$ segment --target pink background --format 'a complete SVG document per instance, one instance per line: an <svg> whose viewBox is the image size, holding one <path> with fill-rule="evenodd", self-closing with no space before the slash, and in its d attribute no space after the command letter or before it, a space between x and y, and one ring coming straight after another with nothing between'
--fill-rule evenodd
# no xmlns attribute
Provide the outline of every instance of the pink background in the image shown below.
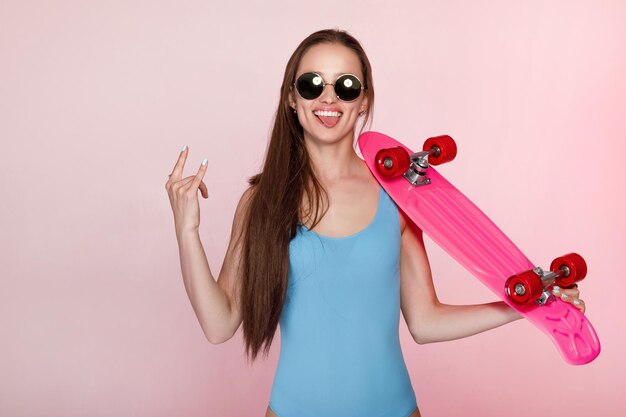
<svg viewBox="0 0 626 417"><path fill-rule="evenodd" d="M217 277L227 246L234 209L248 177L260 168L286 61L301 39L320 28L341 27L360 39L372 62L377 96L373 128L416 148L429 136L448 133L460 144L457 161L439 170L479 205L535 262L547 266L554 256L574 250L586 257L590 272L581 292L604 349L593 363L578 368L564 363L549 339L524 320L463 340L422 346L413 342L402 319L400 326L402 346L423 416L527 416L615 416L624 412L626 383L624 281L626 189L621 161L626 150L626 1L498 1L400 2L384 7L377 1L310 2L82 1L47 2L4 0L0 5L0 110L2 218L0 277L0 416L262 416L267 405L279 349L277 337L270 358L249 368L244 360L241 330L226 344L212 345L205 340L183 288L172 216L164 185L183 144L191 148L185 176L195 173L203 157L208 157L209 200L201 199L201 237L213 272ZM437 292L445 303L482 303L496 298L431 242L427 242Z"/></svg>

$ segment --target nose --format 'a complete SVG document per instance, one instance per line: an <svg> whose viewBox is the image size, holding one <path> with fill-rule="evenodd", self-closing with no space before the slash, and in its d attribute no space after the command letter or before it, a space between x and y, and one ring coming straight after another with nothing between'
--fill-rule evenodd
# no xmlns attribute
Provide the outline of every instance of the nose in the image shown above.
<svg viewBox="0 0 626 417"><path fill-rule="evenodd" d="M326 103L332 103L336 101L337 99L334 89L334 84L326 84L323 89L322 93L319 98L320 101Z"/></svg>

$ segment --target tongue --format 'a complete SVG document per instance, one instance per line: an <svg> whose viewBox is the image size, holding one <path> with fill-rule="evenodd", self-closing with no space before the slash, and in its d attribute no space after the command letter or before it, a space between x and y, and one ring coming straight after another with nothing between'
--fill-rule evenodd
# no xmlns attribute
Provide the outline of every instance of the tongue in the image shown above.
<svg viewBox="0 0 626 417"><path fill-rule="evenodd" d="M337 124L339 117L327 116L318 116L319 118L326 127L333 127Z"/></svg>

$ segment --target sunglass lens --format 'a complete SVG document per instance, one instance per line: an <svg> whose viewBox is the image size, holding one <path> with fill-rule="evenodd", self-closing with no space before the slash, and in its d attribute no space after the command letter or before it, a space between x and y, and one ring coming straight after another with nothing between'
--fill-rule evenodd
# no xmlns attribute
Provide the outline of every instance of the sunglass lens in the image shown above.
<svg viewBox="0 0 626 417"><path fill-rule="evenodd" d="M361 90L361 84L357 77L347 74L340 77L336 80L335 86L335 90L337 95L341 100L346 101L352 101L359 97Z"/></svg>
<svg viewBox="0 0 626 417"><path fill-rule="evenodd" d="M312 73L304 73L297 79L296 83L296 87L301 97L311 100L316 98L320 96L323 90L323 86L324 86L322 78L318 74Z"/></svg>

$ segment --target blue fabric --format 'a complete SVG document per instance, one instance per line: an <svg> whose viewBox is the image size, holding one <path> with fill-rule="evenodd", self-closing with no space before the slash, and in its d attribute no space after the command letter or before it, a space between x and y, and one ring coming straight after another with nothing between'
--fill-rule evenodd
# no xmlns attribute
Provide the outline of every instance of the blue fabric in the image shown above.
<svg viewBox="0 0 626 417"><path fill-rule="evenodd" d="M278 417L408 417L416 408L416 400L401 350L399 338L400 292L400 272L399 267L401 238L398 208L384 190L380 187L378 207L375 217L365 229L347 237L333 238L320 235L301 225L296 236L290 243L290 264L287 297L280 320L281 347L279 360L270 397L270 407Z"/></svg>

